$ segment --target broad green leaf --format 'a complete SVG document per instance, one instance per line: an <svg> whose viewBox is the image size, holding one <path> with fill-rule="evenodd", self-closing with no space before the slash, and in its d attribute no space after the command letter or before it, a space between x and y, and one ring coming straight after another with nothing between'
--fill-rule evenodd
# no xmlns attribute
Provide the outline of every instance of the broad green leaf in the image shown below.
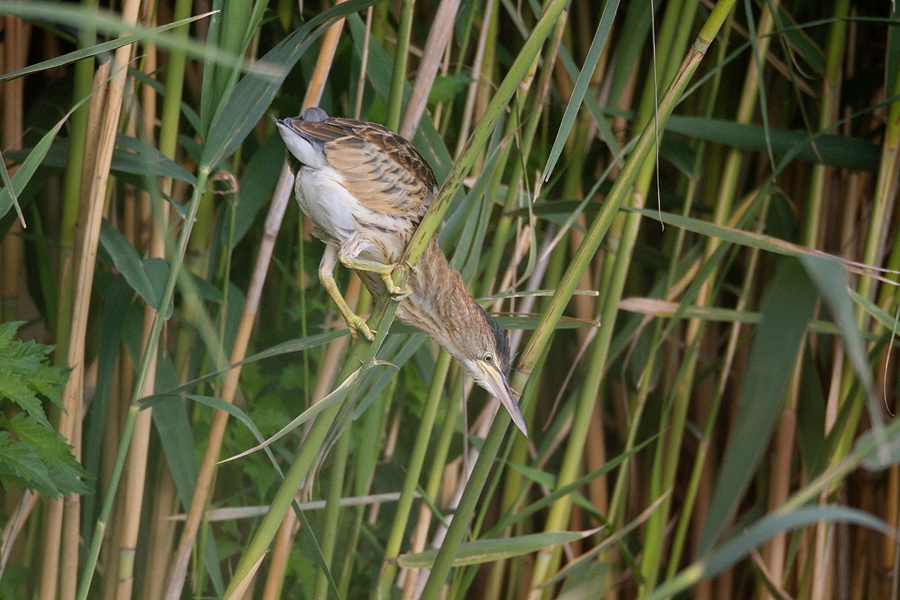
<svg viewBox="0 0 900 600"><path fill-rule="evenodd" d="M655 500L635 518L608 536L590 550L582 554L575 560L567 565L547 580L543 582L542 586L548 586L567 577L583 565L590 562L599 554L606 549L618 544L633 531L648 520L670 495L668 491Z"/></svg>
<svg viewBox="0 0 900 600"><path fill-rule="evenodd" d="M845 268L837 259L830 259L817 256L804 255L800 257L800 261L826 303L841 333L846 351L856 374L870 398L874 396L874 381L860 331L857 326L848 286L849 282ZM870 413L871 417L881 424L880 408Z"/></svg>
<svg viewBox="0 0 900 600"><path fill-rule="evenodd" d="M796 21L792 14L786 10L783 5L775 4L773 7L777 16L776 27L771 35L783 36L789 45L793 54L792 60L805 63L802 69L804 73L809 73L810 68L818 76L824 73L825 67L825 57L823 51L804 29L803 26L797 26Z"/></svg>
<svg viewBox="0 0 900 600"><path fill-rule="evenodd" d="M818 297L815 288L797 260L787 259L780 265L766 293L762 306L762 320L758 327L751 347L735 426L726 443L706 521L699 543L699 553L705 553L724 534L765 451L781 410L784 394L791 377L808 323L812 317Z"/></svg>
<svg viewBox="0 0 900 600"><path fill-rule="evenodd" d="M195 379L175 388L163 391L163 395L179 394L190 390L202 383L217 378L232 368L280 355L307 350L322 345L347 334L346 330L318 334L307 337L291 340L278 344L251 356L222 370L211 373Z"/></svg>
<svg viewBox="0 0 900 600"><path fill-rule="evenodd" d="M527 506L512 513L508 513L499 520L496 526L491 529L489 533L497 533L510 526L516 524L568 494L587 484L600 476L610 472L619 466L622 462L638 452L658 437L657 433L639 444L611 459L600 468L577 479L566 485L554 490L551 494L544 496Z"/></svg>
<svg viewBox="0 0 900 600"><path fill-rule="evenodd" d="M152 415L154 426L159 436L166 460L174 481L183 507L187 510L194 494L195 484L197 479L198 465L195 442L184 401L180 398L168 402L164 401L154 406ZM225 586L218 554L217 544L212 539L213 543L205 544L204 565L215 589L221 593ZM156 387L173 387L177 382L177 377L174 367L170 361L164 360L158 364Z"/></svg>
<svg viewBox="0 0 900 600"><path fill-rule="evenodd" d="M349 392L361 373L358 369L337 386L333 391L310 407L268 439L257 438L260 443L254 447L221 461L226 462L232 461L262 449L269 453L268 446L306 422L310 420L335 403L343 399ZM257 433L254 427L254 436ZM248 425L252 427L252 422Z"/></svg>
<svg viewBox="0 0 900 600"><path fill-rule="evenodd" d="M487 563L511 558L534 552L546 547L559 545L580 540L597 533L599 529L574 532L547 532L514 537L483 540L460 544L455 552L452 566L457 567ZM433 564L439 549L432 549L420 553L400 555L397 563L403 568L430 568Z"/></svg>
<svg viewBox="0 0 900 600"><path fill-rule="evenodd" d="M430 104L451 100L458 94L464 90L472 81L471 76L460 74L452 74L448 75L438 75L435 80L430 91L428 100Z"/></svg>
<svg viewBox="0 0 900 600"><path fill-rule="evenodd" d="M123 235L105 220L102 221L100 241L112 260L116 268L135 291L153 308L158 309L160 294L149 278L140 257L132 246Z"/></svg>
<svg viewBox="0 0 900 600"><path fill-rule="evenodd" d="M103 309L98 332L97 365L96 383L93 400L87 408L82 444L83 451L82 462L85 468L95 479L91 482L92 492L81 499L83 514L94 515L98 504L102 502L102 495L97 493L96 484L100 479L101 461L104 439L109 433L106 426L110 392L116 372L120 365L118 360L122 348L123 332L132 321L140 321L140 315L136 313L137 302L132 302L135 293L120 274L114 278L103 294ZM93 527L84 526L82 530L85 547L89 547L94 533ZM122 353L121 360L128 363L127 351ZM136 312L129 314L130 309Z"/></svg>
<svg viewBox="0 0 900 600"><path fill-rule="evenodd" d="M165 155L156 148L139 139L122 134L116 134L116 145L129 151L115 152L113 157L114 161L113 169L117 169L125 172L148 176L168 177L186 182L193 186L197 183L196 178L180 165Z"/></svg>
<svg viewBox="0 0 900 600"><path fill-rule="evenodd" d="M22 226L25 227L26 223L13 182L10 177L6 164L6 159L1 151L0 154L0 181L3 185L3 189L8 191L11 203L15 206L17 215Z"/></svg>
<svg viewBox="0 0 900 600"><path fill-rule="evenodd" d="M796 158L809 162L826 164L849 169L873 171L877 169L880 155L878 146L864 139L846 136L825 134L815 136L812 140L808 132L763 127L759 125L740 124L730 121L706 118L672 115L664 129L694 138L710 141L737 148L758 152L767 152L766 134L771 139L772 152L779 157L794 152Z"/></svg>
<svg viewBox="0 0 900 600"><path fill-rule="evenodd" d="M0 431L0 481L7 485L13 483L27 489L32 489L55 498L58 494L56 487L45 464L40 460L34 447L16 440L11 439L8 431Z"/></svg>
<svg viewBox="0 0 900 600"><path fill-rule="evenodd" d="M897 318L900 318L900 306L896 307L895 315L891 315L870 300L862 296L854 290L848 290L852 299L887 330L896 336L900 323Z"/></svg>
<svg viewBox="0 0 900 600"><path fill-rule="evenodd" d="M800 258L805 256L818 257L829 260L840 261L849 271L871 277L871 268L861 264L828 254L820 250L804 246L763 234L743 230L732 227L717 225L708 221L653 210L624 207L625 211L637 212L643 215L701 235L720 239L727 242L778 254Z"/></svg>
<svg viewBox="0 0 900 600"><path fill-rule="evenodd" d="M238 191L233 236L230 242L233 246L238 244L242 240L254 221L260 209L267 205L271 197L283 164L285 149L279 135L273 133L248 161L240 180L240 186ZM223 239L223 244L228 242Z"/></svg>
<svg viewBox="0 0 900 600"><path fill-rule="evenodd" d="M157 406L180 402L183 398L226 412L242 423L261 444L260 449L264 449L276 471L281 475L280 465L267 447L267 443L275 440L266 440L248 415L238 407L215 397L191 394L180 396L169 394L158 394L141 399L142 408L154 407L154 413ZM184 424L179 413L178 418L166 422L165 425L173 425L184 431ZM178 455L170 456L170 462L178 460Z"/></svg>
<svg viewBox="0 0 900 600"><path fill-rule="evenodd" d="M119 133L116 137L117 147L114 149L110 169L113 173L137 176L128 179L137 186L150 192L144 178L151 177L167 177L195 185L197 180L192 174L154 148L141 141ZM46 167L65 168L68 160L68 139L62 139L52 144L45 154L41 164ZM24 161L34 149L24 149L6 153L8 159L18 162ZM136 152L142 150L142 155Z"/></svg>

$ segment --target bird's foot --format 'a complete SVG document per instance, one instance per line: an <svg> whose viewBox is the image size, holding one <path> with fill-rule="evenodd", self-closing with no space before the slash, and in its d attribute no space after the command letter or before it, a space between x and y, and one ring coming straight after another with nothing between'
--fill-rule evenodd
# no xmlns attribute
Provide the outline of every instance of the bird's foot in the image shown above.
<svg viewBox="0 0 900 600"><path fill-rule="evenodd" d="M391 275L387 275L382 278L388 293L392 299L399 302L411 294L411 289L408 285L398 286L393 282Z"/></svg>
<svg viewBox="0 0 900 600"><path fill-rule="evenodd" d="M354 340L359 339L360 332L367 341L374 341L374 336L376 332L369 327L365 319L362 318L355 314L352 313L344 316L346 322L350 333Z"/></svg>
<svg viewBox="0 0 900 600"><path fill-rule="evenodd" d="M392 299L399 302L411 294L412 291L408 284L404 284L402 287L395 284L392 275L395 268L404 271L409 267L416 269L407 263L397 263L390 265L390 271L380 276L385 285L388 293Z"/></svg>

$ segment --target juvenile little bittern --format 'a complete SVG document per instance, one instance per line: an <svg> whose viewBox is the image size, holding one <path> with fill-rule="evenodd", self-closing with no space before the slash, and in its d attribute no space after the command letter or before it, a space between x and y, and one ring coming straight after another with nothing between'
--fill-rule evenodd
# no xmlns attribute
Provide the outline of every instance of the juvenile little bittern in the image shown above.
<svg viewBox="0 0 900 600"><path fill-rule="evenodd" d="M437 184L430 166L406 139L378 124L330 117L320 108L309 108L300 116L275 121L288 150L288 160L296 177L295 190L301 209L312 222L313 234L327 244L319 269L319 279L339 309L352 335L375 339L364 319L352 312L337 287L332 273L337 262L357 272L374 297L386 292L399 302L397 319L426 333L451 354L478 384L500 400L519 429L527 435L525 423L505 374L511 361L508 338L491 317L470 296L458 272L451 268L434 238L415 268L410 271L405 289L394 284L392 277L418 224L436 194Z"/></svg>

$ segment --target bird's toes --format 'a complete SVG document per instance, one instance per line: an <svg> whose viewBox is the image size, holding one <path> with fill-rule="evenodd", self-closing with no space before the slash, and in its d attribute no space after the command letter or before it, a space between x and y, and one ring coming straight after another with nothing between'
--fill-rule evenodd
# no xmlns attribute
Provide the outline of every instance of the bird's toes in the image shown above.
<svg viewBox="0 0 900 600"><path fill-rule="evenodd" d="M397 286L393 286L387 290L392 299L399 302L411 294L411 288L406 285L402 287Z"/></svg>
<svg viewBox="0 0 900 600"><path fill-rule="evenodd" d="M374 341L374 335L376 332L371 329L367 324L365 320L358 316L354 315L354 318L348 318L347 321L348 329L354 340L358 340L360 332L367 341Z"/></svg>
<svg viewBox="0 0 900 600"><path fill-rule="evenodd" d="M405 261L405 267L414 275L419 275L419 268L415 265L411 264L409 261Z"/></svg>

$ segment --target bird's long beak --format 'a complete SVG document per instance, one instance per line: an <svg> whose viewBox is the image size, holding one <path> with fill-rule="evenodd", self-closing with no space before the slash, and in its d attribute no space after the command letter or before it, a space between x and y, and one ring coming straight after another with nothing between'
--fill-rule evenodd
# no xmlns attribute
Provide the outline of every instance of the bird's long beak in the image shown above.
<svg viewBox="0 0 900 600"><path fill-rule="evenodd" d="M513 422L520 431L527 437L528 433L524 418L517 403L513 392L504 373L494 365L485 366L479 365L483 377L484 387L493 395L498 398L511 417Z"/></svg>

